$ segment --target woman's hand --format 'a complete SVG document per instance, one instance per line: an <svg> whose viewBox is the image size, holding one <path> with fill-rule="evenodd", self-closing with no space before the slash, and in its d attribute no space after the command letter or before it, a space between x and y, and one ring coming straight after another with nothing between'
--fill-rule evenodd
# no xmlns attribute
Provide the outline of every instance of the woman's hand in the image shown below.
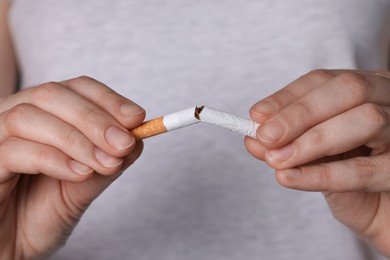
<svg viewBox="0 0 390 260"><path fill-rule="evenodd" d="M28 89L0 100L0 259L32 258L47 255L64 243L84 211L88 206L120 173L137 159L142 151L142 142L136 142L128 130L140 124L145 116L144 110L134 103L119 95L98 81L87 77L81 77L67 81L48 83Z"/></svg>
<svg viewBox="0 0 390 260"><path fill-rule="evenodd" d="M252 107L250 113L253 120L262 123L257 132L258 140L246 138L246 145L249 152L257 158L265 161L276 170L276 178L280 184L289 188L310 191L322 191L335 217L353 230L360 236L375 246L385 255L390 256L390 110L390 72L338 71L316 70L303 76L279 91L261 101Z"/></svg>

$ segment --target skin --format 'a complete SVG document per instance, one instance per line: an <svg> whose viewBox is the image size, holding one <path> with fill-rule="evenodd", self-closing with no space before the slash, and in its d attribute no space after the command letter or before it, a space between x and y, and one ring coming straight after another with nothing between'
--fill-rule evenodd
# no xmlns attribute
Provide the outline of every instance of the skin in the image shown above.
<svg viewBox="0 0 390 260"><path fill-rule="evenodd" d="M102 83L87 77L81 77L63 82L50 82L13 94L16 86L16 61L6 19L8 6L5 0L0 0L0 94L4 98L0 100L0 236L0 259L28 259L44 257L63 245L88 205L142 153L142 143L136 143L128 130L140 124L146 115L142 108L114 92ZM389 150L389 126L390 80L387 72L331 71L318 70L303 76L281 90L253 106L250 112L253 119L262 124L258 131L258 140L246 138L247 150L257 158L265 161L276 170L276 179L285 187L308 191L322 191L335 217L381 251L385 256L390 256L390 227L388 217L390 213Z"/></svg>
<svg viewBox="0 0 390 260"><path fill-rule="evenodd" d="M79 219L90 203L131 164L138 158L142 150L142 142L137 142L127 129L139 125L145 117L145 112L141 107L122 97L101 83L88 77L81 77L60 83L52 82L37 86L6 97L0 101L0 228L0 259L27 259L45 256L52 252L64 243Z"/></svg>
<svg viewBox="0 0 390 260"><path fill-rule="evenodd" d="M140 156L143 147L142 142L136 142L128 130L137 126L144 120L145 112L140 106L116 93L105 85L91 78L84 76L62 82L51 82L40 85L12 94L16 84L16 64L10 37L7 29L6 16L8 6L4 1L0 0L0 70L5 73L0 74L0 114L0 259L36 259L44 258L64 244L83 213L94 199L128 167Z"/></svg>
<svg viewBox="0 0 390 260"><path fill-rule="evenodd" d="M390 257L390 186L390 127L389 123L390 113L390 73L385 71L381 72L324 70L317 70L304 75L284 88L254 105L250 111L251 118L261 124L257 133L258 140L246 138L245 142L248 150L255 157L266 162L276 170L276 179L282 185L288 188L306 191L319 191L323 193L334 216L367 242L373 245L386 256Z"/></svg>

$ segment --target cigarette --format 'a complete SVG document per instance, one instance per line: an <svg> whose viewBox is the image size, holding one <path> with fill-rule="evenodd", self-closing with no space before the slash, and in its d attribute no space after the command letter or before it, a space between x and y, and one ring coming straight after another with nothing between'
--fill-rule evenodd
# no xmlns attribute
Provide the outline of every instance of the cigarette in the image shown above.
<svg viewBox="0 0 390 260"><path fill-rule="evenodd" d="M145 122L140 125L132 130L131 131L136 140L139 140L164 133L194 124L200 121L194 116L194 112L197 107L192 107L187 109L170 114L154 119Z"/></svg>
<svg viewBox="0 0 390 260"><path fill-rule="evenodd" d="M167 132L184 127L201 122L224 128L256 139L256 131L259 126L259 124L255 122L232 114L204 106L193 107L167 115L145 122L131 131L137 141L139 140Z"/></svg>
<svg viewBox="0 0 390 260"><path fill-rule="evenodd" d="M237 133L257 139L256 134L257 129L259 126L259 124L251 120L244 118L225 112L211 108L203 106L196 108L195 116L202 122L206 123L227 129Z"/></svg>

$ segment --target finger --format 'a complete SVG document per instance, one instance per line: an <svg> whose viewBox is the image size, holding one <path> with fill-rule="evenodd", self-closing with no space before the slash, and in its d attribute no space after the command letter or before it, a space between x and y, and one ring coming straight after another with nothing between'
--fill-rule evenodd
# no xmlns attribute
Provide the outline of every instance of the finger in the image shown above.
<svg viewBox="0 0 390 260"><path fill-rule="evenodd" d="M250 110L250 115L253 120L260 123L264 122L273 115L277 113L285 107L297 99L303 96L314 89L324 84L336 76L337 71L325 70L314 70L300 77L282 89L262 100L254 105Z"/></svg>
<svg viewBox="0 0 390 260"><path fill-rule="evenodd" d="M254 139L249 137L245 137L244 141L247 151L254 157L260 160L264 160L265 151L265 147L261 145L258 141Z"/></svg>
<svg viewBox="0 0 390 260"><path fill-rule="evenodd" d="M51 178L41 175L37 178L31 179L27 178L23 178L19 186L27 191L21 199L24 201L37 202L39 206L54 210L56 217L53 217L44 210L39 210L35 212L32 221L40 221L40 224L45 223L44 227L46 231L55 234L59 233L64 234L69 234L77 223L81 216L94 199L111 183L118 177L118 174L109 176L104 176L97 174L92 174L88 179L82 182L71 182L67 181L59 182ZM129 160L134 159L139 155L142 149L142 142L138 142L133 152L128 156ZM35 240L47 241L45 236L39 236L46 232L33 232ZM52 192L49 194L42 192L42 188L47 188L54 185L53 190L58 192ZM33 185L31 185L31 181L34 181ZM49 244L47 248L51 247ZM50 200L47 199L49 196Z"/></svg>
<svg viewBox="0 0 390 260"><path fill-rule="evenodd" d="M96 171L102 174L109 174L117 170L118 166L122 163L122 159L115 157L109 155L100 150L77 129L56 117L30 104L22 104L16 106L10 110L0 114L0 143L10 137L18 137L27 140L53 146L66 154L75 160L87 165Z"/></svg>
<svg viewBox="0 0 390 260"><path fill-rule="evenodd" d="M309 191L338 192L364 191L375 192L388 191L390 187L387 166L390 162L388 155L383 155L364 157L357 157L345 160L337 161L321 164L306 166L290 169L276 171L276 178L280 184L286 187L294 189Z"/></svg>
<svg viewBox="0 0 390 260"><path fill-rule="evenodd" d="M114 117L104 110L78 94L58 83L52 82L35 87L23 91L6 99L1 105L2 110L8 110L17 105L23 103L29 103L57 117L78 129L101 150L113 156L123 156L133 149L135 142L134 138L125 127L120 124Z"/></svg>
<svg viewBox="0 0 390 260"><path fill-rule="evenodd" d="M87 182L79 183L72 183L68 184L66 188L69 189L68 195L72 196L71 200L77 205L81 207L87 205L94 199L106 188L116 179L117 179L122 172L133 163L135 162L137 158L141 155L143 148L143 142L137 142L136 146L130 154L125 157L122 169L117 174L110 176L96 175L98 174L93 175L89 178Z"/></svg>
<svg viewBox="0 0 390 260"><path fill-rule="evenodd" d="M125 98L114 91L108 87L104 84L92 78L86 76L82 76L77 78L64 81L61 83L66 86L90 101L97 105L109 113L113 116L123 125L130 129L131 129L141 124L145 117L145 110L141 107L132 101Z"/></svg>
<svg viewBox="0 0 390 260"><path fill-rule="evenodd" d="M332 79L342 74L354 73L359 74L366 75L370 81L375 81L379 80L380 84L388 84L388 80L390 79L390 72L386 71L373 71L351 70L331 70L317 69L319 70L314 70L300 77L296 80L289 84L284 88L255 104L250 110L250 114L254 120L261 123L299 98L305 95L311 91L323 85Z"/></svg>
<svg viewBox="0 0 390 260"><path fill-rule="evenodd" d="M53 178L60 180L64 180L74 182L78 182L86 180L93 172L93 169L79 162L73 160L69 157L55 148L53 147L16 138L10 138L0 144L0 169L15 173L32 174L39 174L41 173Z"/></svg>
<svg viewBox="0 0 390 260"><path fill-rule="evenodd" d="M326 156L330 156L344 153L353 149L364 145L373 148L382 149L390 143L390 128L389 124L390 118L390 107L383 107L370 103L366 103L330 119L310 129L289 144L279 149L269 150L265 153L265 160L273 167L278 169L289 168L308 163L312 161Z"/></svg>
<svg viewBox="0 0 390 260"><path fill-rule="evenodd" d="M140 156L141 155L143 150L144 144L142 140L139 140L136 144L136 146L132 152L126 156L125 155L121 170L123 171L133 164Z"/></svg>
<svg viewBox="0 0 390 260"><path fill-rule="evenodd" d="M387 100L390 93L390 81L386 78L375 79L367 75L359 75L355 73L344 73L331 80L322 87L314 90L305 95L284 108L273 118L261 126L258 131L258 138L262 144L270 148L274 148L282 146L288 143L315 125L321 122L346 111L356 106L369 102L386 105ZM387 85L383 82L386 81Z"/></svg>

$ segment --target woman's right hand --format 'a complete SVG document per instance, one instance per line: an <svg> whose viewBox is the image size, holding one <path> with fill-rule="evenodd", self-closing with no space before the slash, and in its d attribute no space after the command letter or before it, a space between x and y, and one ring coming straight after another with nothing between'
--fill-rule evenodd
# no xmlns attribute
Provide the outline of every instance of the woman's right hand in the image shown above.
<svg viewBox="0 0 390 260"><path fill-rule="evenodd" d="M0 100L0 231L0 259L34 258L47 255L64 243L84 211L88 206L120 173L137 159L142 151L142 142L137 142L128 130L137 126L144 120L145 112L140 106L121 96L103 84L85 76L61 82L52 82L30 88Z"/></svg>

